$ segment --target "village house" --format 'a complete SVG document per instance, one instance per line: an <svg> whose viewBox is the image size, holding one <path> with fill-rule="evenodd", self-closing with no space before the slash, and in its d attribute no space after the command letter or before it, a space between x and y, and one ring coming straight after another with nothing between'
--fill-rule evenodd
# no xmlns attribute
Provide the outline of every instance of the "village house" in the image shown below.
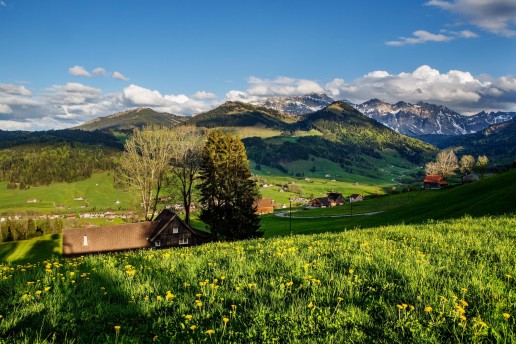
<svg viewBox="0 0 516 344"><path fill-rule="evenodd" d="M351 196L350 194L349 201L352 202L356 202L363 201L363 195L357 194L352 194Z"/></svg>
<svg viewBox="0 0 516 344"><path fill-rule="evenodd" d="M345 204L345 200L342 194L340 193L336 193L332 192L334 193L328 193L327 197L315 198L310 201L310 206L315 207L330 207L339 206Z"/></svg>
<svg viewBox="0 0 516 344"><path fill-rule="evenodd" d="M209 233L194 229L190 227L179 218L176 213L169 210L163 210L154 221L149 221L118 225L86 228L66 229L63 230L63 256L70 256L97 253L103 253L139 249L194 246L211 241L211 236Z"/></svg>
<svg viewBox="0 0 516 344"><path fill-rule="evenodd" d="M256 207L256 213L260 215L265 214L273 213L274 211L274 200L272 199L267 198L263 198L259 200L254 204Z"/></svg>
<svg viewBox="0 0 516 344"><path fill-rule="evenodd" d="M443 188L448 184L441 175L427 175L424 180L423 182L424 184L424 188L428 190L431 189L439 189Z"/></svg>

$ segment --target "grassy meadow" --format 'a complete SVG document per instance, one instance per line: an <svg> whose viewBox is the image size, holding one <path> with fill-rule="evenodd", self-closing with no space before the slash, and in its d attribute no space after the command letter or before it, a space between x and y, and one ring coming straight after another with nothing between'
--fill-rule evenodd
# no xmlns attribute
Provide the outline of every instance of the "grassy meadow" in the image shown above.
<svg viewBox="0 0 516 344"><path fill-rule="evenodd" d="M83 257L63 260L57 256L47 260L24 264L0 264L0 342L33 343L63 342L68 343L115 342L132 343L208 342L259 343L310 342L319 343L366 342L393 343L491 342L510 343L516 341L516 219L513 215L494 218L465 218L442 221L429 221L423 224L388 226L365 230L253 240L230 243L214 243L192 248L142 251Z"/></svg>
<svg viewBox="0 0 516 344"><path fill-rule="evenodd" d="M44 214L53 213L73 213L96 210L119 209L127 209L131 207L131 196L128 192L124 192L115 188L113 181L113 174L108 172L94 174L89 179L72 183L56 183L46 186L32 187L26 190L7 189L7 182L0 182L0 213L19 213L32 212ZM86 201L75 201L74 197L84 197ZM37 199L37 203L29 203L26 201ZM117 200L121 204L115 204Z"/></svg>

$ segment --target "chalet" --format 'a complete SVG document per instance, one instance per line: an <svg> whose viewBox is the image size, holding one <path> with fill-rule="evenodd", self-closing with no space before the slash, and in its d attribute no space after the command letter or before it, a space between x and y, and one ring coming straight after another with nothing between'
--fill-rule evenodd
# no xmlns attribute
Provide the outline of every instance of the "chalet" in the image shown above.
<svg viewBox="0 0 516 344"><path fill-rule="evenodd" d="M474 182L479 180L479 178L476 174L472 173L470 173L462 177L462 182L463 184L468 183Z"/></svg>
<svg viewBox="0 0 516 344"><path fill-rule="evenodd" d="M194 229L185 224L175 213L169 210L164 210L158 215L154 221L148 221L128 224L88 228L66 229L63 230L63 255L68 256L140 249L149 248L159 248L192 246L211 241L211 234Z"/></svg>
<svg viewBox="0 0 516 344"><path fill-rule="evenodd" d="M427 175L423 181L425 190L426 189L439 189L443 188L448 184L441 175Z"/></svg>
<svg viewBox="0 0 516 344"><path fill-rule="evenodd" d="M328 193L327 197L315 198L310 201L310 206L315 207L330 207L343 205L345 202L345 200L341 193Z"/></svg>
<svg viewBox="0 0 516 344"><path fill-rule="evenodd" d="M263 198L255 202L256 209L256 213L260 215L264 214L273 213L274 211L274 200L272 199L267 198Z"/></svg>
<svg viewBox="0 0 516 344"><path fill-rule="evenodd" d="M352 202L357 202L362 201L364 200L363 195L357 194L353 194L349 196L349 201Z"/></svg>

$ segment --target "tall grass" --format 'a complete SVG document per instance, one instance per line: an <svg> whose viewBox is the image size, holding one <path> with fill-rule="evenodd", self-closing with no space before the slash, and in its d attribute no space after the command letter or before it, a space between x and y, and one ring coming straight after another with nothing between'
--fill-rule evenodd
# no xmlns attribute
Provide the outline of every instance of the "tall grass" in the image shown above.
<svg viewBox="0 0 516 344"><path fill-rule="evenodd" d="M144 251L83 257L65 260L57 258L26 265L0 265L0 338L6 342L72 342L76 343L109 342L139 343L202 342L312 342L316 343L369 342L399 343L478 342L514 342L516 338L516 219L513 215L496 218L471 218L414 225L402 225L332 234L311 235L210 244L194 248Z"/></svg>

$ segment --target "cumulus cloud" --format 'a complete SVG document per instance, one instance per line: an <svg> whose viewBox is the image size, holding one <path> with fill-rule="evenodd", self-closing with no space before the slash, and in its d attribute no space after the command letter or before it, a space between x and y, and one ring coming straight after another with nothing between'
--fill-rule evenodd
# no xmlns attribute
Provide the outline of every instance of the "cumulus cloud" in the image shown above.
<svg viewBox="0 0 516 344"><path fill-rule="evenodd" d="M123 90L123 99L124 103L130 106L149 106L158 111L166 112L183 115L190 115L209 110L215 105L192 99L183 94L177 95L162 95L158 90L152 90L132 84Z"/></svg>
<svg viewBox="0 0 516 344"><path fill-rule="evenodd" d="M12 110L9 105L5 104L0 104L0 114L8 114L12 113Z"/></svg>
<svg viewBox="0 0 516 344"><path fill-rule="evenodd" d="M430 0L425 3L429 6L435 6L452 13L468 23L489 32L502 36L511 37L516 36L516 2L513 0L455 0L451 1L437 0Z"/></svg>
<svg viewBox="0 0 516 344"><path fill-rule="evenodd" d="M409 44L418 44L430 42L445 42L453 40L459 38L474 38L479 36L471 31L465 30L458 32L442 30L437 34L433 34L427 31L423 30L419 30L414 32L413 33L413 37L401 37L397 40L392 41L388 41L384 44L392 46L401 46Z"/></svg>
<svg viewBox="0 0 516 344"><path fill-rule="evenodd" d="M196 99L210 99L212 100L217 98L217 96L213 93L207 92L203 90L195 93L192 97Z"/></svg>
<svg viewBox="0 0 516 344"><path fill-rule="evenodd" d="M68 70L70 74L74 76L91 77L91 75L84 67L76 65L77 66L70 67Z"/></svg>
<svg viewBox="0 0 516 344"><path fill-rule="evenodd" d="M115 71L114 73L113 71L112 77L115 79L125 81L130 80L127 78L121 73L117 71Z"/></svg>
<svg viewBox="0 0 516 344"><path fill-rule="evenodd" d="M257 78L258 77L251 77L248 79L249 87L246 93L250 96L264 97L277 96L289 96L302 95L313 92L318 93L324 92L324 89L316 82L311 80L290 78L286 77L279 77L273 80Z"/></svg>
<svg viewBox="0 0 516 344"><path fill-rule="evenodd" d="M377 98L390 102L396 102L401 100L414 103L420 101L445 105L457 111L467 114L472 114L483 110L492 111L516 111L516 78L511 76L505 76L498 78L483 76L476 77L466 71L453 70L443 73L424 64L412 72L404 72L397 74L391 74L385 71L376 71L368 73L362 77L348 83L342 79L336 78L324 86L331 96L342 99L347 99L356 103L364 102L372 98Z"/></svg>
<svg viewBox="0 0 516 344"><path fill-rule="evenodd" d="M107 73L106 69L105 69L101 67L96 67L98 68L93 69L92 73L94 74L92 75L99 76L105 76Z"/></svg>
<svg viewBox="0 0 516 344"><path fill-rule="evenodd" d="M23 86L21 86L10 84L0 84L0 91L1 93L5 93L13 95L30 96L31 92Z"/></svg>

